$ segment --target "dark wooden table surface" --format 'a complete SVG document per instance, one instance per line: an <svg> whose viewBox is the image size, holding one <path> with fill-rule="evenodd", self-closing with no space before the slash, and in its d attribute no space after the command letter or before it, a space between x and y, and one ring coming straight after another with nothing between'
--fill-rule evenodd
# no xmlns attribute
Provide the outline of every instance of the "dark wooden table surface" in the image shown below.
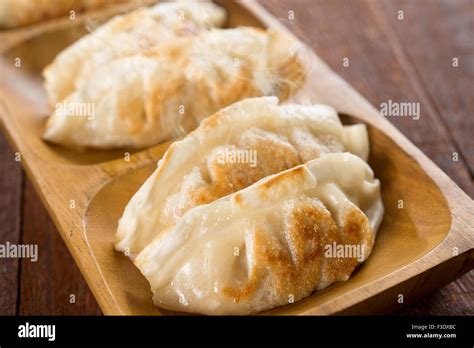
<svg viewBox="0 0 474 348"><path fill-rule="evenodd" d="M473 177L474 167L474 29L474 0L318 0L266 0L262 3L287 25L338 73L351 84L376 107L387 100L398 102L420 102L422 116L416 121L409 118L390 118L393 123L464 190L472 197L474 193ZM0 259L0 315L37 315L41 314L64 315L100 315L101 311L30 182L22 170L4 136L0 134L0 243L38 244L40 258L35 264L25 259ZM400 314L474 315L474 272L472 271L424 299L400 310ZM343 63L345 58L350 59L348 68ZM70 303L71 295L75 296L75 303Z"/></svg>

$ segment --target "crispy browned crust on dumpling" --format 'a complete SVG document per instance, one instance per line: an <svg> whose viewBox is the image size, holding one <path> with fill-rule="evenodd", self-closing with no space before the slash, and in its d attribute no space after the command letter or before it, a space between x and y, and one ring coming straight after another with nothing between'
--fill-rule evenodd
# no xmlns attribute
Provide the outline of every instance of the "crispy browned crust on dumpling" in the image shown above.
<svg viewBox="0 0 474 348"><path fill-rule="evenodd" d="M55 113L50 117L44 136L45 140L72 147L94 147L101 148L124 147L141 148L184 135L196 128L202 120L223 108L243 99L270 94L285 98L300 85L301 79L297 72L301 67L297 60L284 52L284 47L277 46L292 40L279 33L244 27L243 28L203 32L196 36L178 38L160 43L150 49L121 55L104 66L97 67L94 74L80 80L75 89L65 100L69 103L86 103L95 105L97 112L93 121L79 118L67 118ZM111 79L114 84L106 85ZM49 69L46 75L51 75Z"/></svg>
<svg viewBox="0 0 474 348"><path fill-rule="evenodd" d="M182 105L187 115L201 115L197 117L187 117L182 126L188 133L197 127L196 119L200 119L215 113L223 107L245 98L261 96L263 92L252 82L254 71L251 65L245 65L238 69L238 74L231 79L222 75L222 82L210 80L204 73L200 78L194 78L191 85L188 77L183 72L193 67L193 61L190 57L195 37L184 37L171 42L165 42L155 49L145 51L140 54L148 58L158 60L171 67L174 72L169 74L166 81L156 80L149 94L145 96L144 119L134 123L130 118L130 132L140 132L147 123L164 124L169 116L164 106L169 100L181 95ZM133 114L125 106L121 111L120 116L125 119Z"/></svg>
<svg viewBox="0 0 474 348"><path fill-rule="evenodd" d="M299 166L266 178L245 189L202 206L192 208L179 219L176 225L164 231L145 247L134 262L150 283L155 304L165 309L208 314L251 314L288 304L310 295L313 291L326 288L335 282L347 280L356 267L368 257L373 247L375 235L381 220L383 212L379 183L373 176L371 169L362 159L350 154L335 153L326 155Z"/></svg>
<svg viewBox="0 0 474 348"><path fill-rule="evenodd" d="M374 234L366 215L355 206L348 210L344 218L345 222L342 228L338 228L331 214L326 208L309 201L285 211L284 239L276 242L269 232L257 227L253 232L252 255L255 267L251 269L247 280L237 287L223 287L223 293L237 303L255 296L262 287L270 287L274 297L279 297L281 303L290 298L295 301L307 296L314 288L323 288L336 281L346 280L360 262L356 257L326 258L324 254L325 246L335 243L340 246L349 245L365 245L372 250L374 239ZM284 175L276 176L259 186L259 193L262 200L266 200L266 193L270 187L280 183L299 179L303 166ZM235 201L239 200L240 195L236 194Z"/></svg>

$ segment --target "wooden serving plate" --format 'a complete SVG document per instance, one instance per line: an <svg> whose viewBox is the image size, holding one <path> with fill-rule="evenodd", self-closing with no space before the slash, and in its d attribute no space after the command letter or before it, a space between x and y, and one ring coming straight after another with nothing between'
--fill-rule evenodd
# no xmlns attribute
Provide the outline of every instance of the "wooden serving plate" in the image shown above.
<svg viewBox="0 0 474 348"><path fill-rule="evenodd" d="M336 108L346 123L363 122L368 126L371 144L370 163L377 177L381 180L382 195L386 211L371 257L345 282L335 284L300 301L269 311L263 314L362 314L387 312L400 308L401 294L405 303L409 303L435 288L445 284L474 268L474 205L472 200L428 158L383 117L362 97L330 69L304 44L296 53L305 64L307 75L305 85L291 98L293 102L329 104ZM41 140L44 123L50 112L42 85L40 72L58 52L85 33L90 16L86 15L73 21L60 20L30 29L1 34L2 56L0 63L0 111L3 127L12 144L21 156L21 162L35 186L73 256L105 314L177 314L153 306L147 281L127 258L113 249L113 242L118 220L127 202L152 172L169 144L164 144L130 154L129 161L125 150L75 152L47 144ZM288 32L280 23L253 0L242 2L218 1L230 14L228 26L251 25ZM21 58L21 68L15 67L15 58Z"/></svg>

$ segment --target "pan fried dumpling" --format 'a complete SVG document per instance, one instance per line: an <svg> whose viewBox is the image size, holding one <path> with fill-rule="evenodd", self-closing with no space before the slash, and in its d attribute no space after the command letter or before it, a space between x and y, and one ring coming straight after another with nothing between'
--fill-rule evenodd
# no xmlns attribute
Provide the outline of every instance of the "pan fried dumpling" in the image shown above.
<svg viewBox="0 0 474 348"><path fill-rule="evenodd" d="M204 204L244 188L265 177L293 167L328 153L349 151L367 160L369 148L367 131L364 125L344 127L341 123L335 110L326 105L296 105L278 106L278 100L275 96L247 99L229 106L203 121L197 129L182 140L172 144L155 171L130 201L119 223L116 248L133 256L140 251L160 232L175 225L184 213L198 205Z"/></svg>
<svg viewBox="0 0 474 348"><path fill-rule="evenodd" d="M205 1L179 1L162 3L149 8L142 8L127 14L115 17L90 34L82 38L59 54L52 63L44 71L45 84L50 104L53 106L67 97L80 85L89 79L101 68L115 59L136 54L142 51L159 45L164 42L182 37L194 36L208 29L221 26L225 23L226 17L225 10L211 2Z"/></svg>
<svg viewBox="0 0 474 348"><path fill-rule="evenodd" d="M178 39L166 43L155 49L116 59L99 69L88 79L81 82L73 93L66 98L65 105L91 105L95 107L94 118L65 113L59 107L48 120L44 138L49 141L73 147L90 147L103 148L122 147L141 148L184 135L196 127L202 119L224 107L244 98L268 94L286 96L301 76L297 74L301 65L287 53L293 41L283 34L245 27L236 29L206 31L198 36Z"/></svg>
<svg viewBox="0 0 474 348"><path fill-rule="evenodd" d="M205 205L193 208L182 217L175 226L162 233L139 254L134 262L150 283L155 304L165 309L214 315L255 313L296 301L309 295L315 290L322 289L337 281L346 281L356 266L369 257L383 212L378 179L374 179L372 169L361 159L351 154L330 154L264 179L243 190Z"/></svg>

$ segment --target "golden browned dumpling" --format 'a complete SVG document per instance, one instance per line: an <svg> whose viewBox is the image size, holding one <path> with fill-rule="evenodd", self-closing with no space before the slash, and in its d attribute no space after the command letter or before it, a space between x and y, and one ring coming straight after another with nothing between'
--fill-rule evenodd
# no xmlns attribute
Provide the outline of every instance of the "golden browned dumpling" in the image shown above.
<svg viewBox="0 0 474 348"><path fill-rule="evenodd" d="M315 290L322 289L337 281L347 280L356 266L367 259L371 251L383 211L378 180L374 179L372 169L359 157L346 153L326 154L308 163L268 177L243 190L205 205L193 208L181 217L176 225L163 232L138 255L134 262L150 283L154 302L158 307L178 311L211 314L251 314L293 302L308 296Z"/></svg>
<svg viewBox="0 0 474 348"><path fill-rule="evenodd" d="M285 96L298 85L303 73L300 63L290 54L293 42L286 36L276 32L244 27L234 29L216 29L203 32L196 36L181 37L161 43L152 48L117 57L105 63L88 68L89 60L71 82L61 77L69 64L61 64L62 57L46 71L46 85L53 102L63 97L66 91L73 90L58 106L48 121L44 137L48 141L71 147L84 147L105 148L122 147L141 148L184 135L199 125L200 121L222 108L244 98L265 95ZM91 113L83 116L80 111L63 112L69 106L91 106ZM88 52L86 44L81 52Z"/></svg>

